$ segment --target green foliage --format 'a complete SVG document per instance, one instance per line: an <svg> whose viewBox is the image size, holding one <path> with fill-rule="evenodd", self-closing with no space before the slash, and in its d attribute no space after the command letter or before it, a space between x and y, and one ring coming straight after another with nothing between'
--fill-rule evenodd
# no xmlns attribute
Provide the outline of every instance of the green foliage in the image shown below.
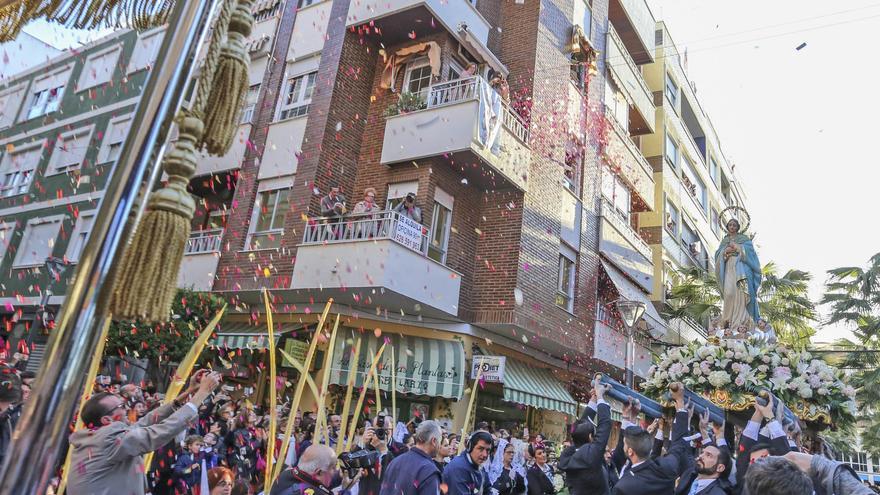
<svg viewBox="0 0 880 495"><path fill-rule="evenodd" d="M771 324L776 331L780 342L795 349L804 349L815 332L813 326L818 317L814 303L808 297L810 274L800 270L790 270L780 277L775 263L769 262L762 269L763 281L758 294L758 300L761 316ZM666 316L670 318L691 318L706 326L713 317L721 314L721 293L714 275L702 269L693 267L684 270L674 276Z"/></svg>
<svg viewBox="0 0 880 495"><path fill-rule="evenodd" d="M384 112L384 116L388 117L400 114L405 114L414 111L421 110L426 108L426 102L421 99L419 95L406 91L400 92L400 94L397 102L389 106Z"/></svg>
<svg viewBox="0 0 880 495"><path fill-rule="evenodd" d="M162 362L179 362L189 350L197 337L199 332L206 324L223 306L224 300L214 294L182 289L177 292L173 303L170 321L165 323L146 323L139 321L114 321L110 328L105 353L112 356L128 356L148 359L151 364L156 365Z"/></svg>

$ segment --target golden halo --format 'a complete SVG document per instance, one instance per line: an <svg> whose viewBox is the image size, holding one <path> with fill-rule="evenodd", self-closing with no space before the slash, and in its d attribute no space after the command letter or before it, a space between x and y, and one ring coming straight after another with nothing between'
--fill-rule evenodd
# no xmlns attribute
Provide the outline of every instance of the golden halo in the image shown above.
<svg viewBox="0 0 880 495"><path fill-rule="evenodd" d="M725 208L719 215L719 222L724 232L726 232L727 224L731 220L736 220L740 225L739 233L744 234L747 232L750 225L750 216L747 211L748 210L736 205Z"/></svg>

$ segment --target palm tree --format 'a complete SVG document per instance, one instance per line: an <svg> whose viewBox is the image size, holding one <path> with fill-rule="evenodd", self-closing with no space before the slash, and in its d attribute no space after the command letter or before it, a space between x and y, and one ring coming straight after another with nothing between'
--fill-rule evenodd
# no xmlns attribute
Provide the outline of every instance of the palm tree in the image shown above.
<svg viewBox="0 0 880 495"><path fill-rule="evenodd" d="M775 263L769 262L762 269L763 281L758 293L758 302L761 316L770 323L776 331L780 341L794 348L804 348L815 333L813 326L818 317L814 303L808 298L808 286L811 276L808 272L797 270L790 270L780 277ZM688 268L673 276L673 286L667 299L668 307L664 314L669 318L691 318L707 326L711 319L721 314L721 294L716 280L713 274L699 268Z"/></svg>

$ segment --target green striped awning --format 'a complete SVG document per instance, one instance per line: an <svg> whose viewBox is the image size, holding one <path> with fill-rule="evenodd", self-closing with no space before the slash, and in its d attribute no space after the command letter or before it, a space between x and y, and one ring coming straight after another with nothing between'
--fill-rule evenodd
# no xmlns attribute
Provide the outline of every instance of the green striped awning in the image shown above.
<svg viewBox="0 0 880 495"><path fill-rule="evenodd" d="M576 408L576 402L560 381L553 376L552 372L546 369L532 367L524 363L508 358L505 365L503 390L505 401L513 402L541 409L549 409L575 416Z"/></svg>
<svg viewBox="0 0 880 495"><path fill-rule="evenodd" d="M330 383L346 386L355 343L358 336L362 339L360 356L356 361L355 387L361 387L369 370L373 354L387 341L386 348L381 359L378 372L380 389L391 392L391 349L393 345L396 360L397 374L396 391L400 393L457 399L461 399L465 386L465 356L462 342L455 340L449 341L393 334L384 334L377 338L371 333L361 333L347 329L340 332L337 338L331 366Z"/></svg>
<svg viewBox="0 0 880 495"><path fill-rule="evenodd" d="M254 325L248 322L227 322L222 324L221 329L217 331L217 336L209 341L209 345L229 349L264 349L268 348L268 333L265 325ZM282 332L287 331L286 329L275 329L274 335L276 343Z"/></svg>

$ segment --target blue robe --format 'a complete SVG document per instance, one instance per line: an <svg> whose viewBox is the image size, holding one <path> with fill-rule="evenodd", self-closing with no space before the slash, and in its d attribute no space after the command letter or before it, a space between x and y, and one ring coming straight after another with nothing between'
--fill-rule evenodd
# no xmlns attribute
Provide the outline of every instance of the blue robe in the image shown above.
<svg viewBox="0 0 880 495"><path fill-rule="evenodd" d="M752 242L748 236L741 234L725 236L715 253L716 271L719 287L724 287L727 262L724 258L724 251L729 243L733 242L742 247L743 256L736 256L736 272L738 281L744 281L748 287L749 299L747 309L755 323L760 317L757 301L758 290L762 281L762 268Z"/></svg>

